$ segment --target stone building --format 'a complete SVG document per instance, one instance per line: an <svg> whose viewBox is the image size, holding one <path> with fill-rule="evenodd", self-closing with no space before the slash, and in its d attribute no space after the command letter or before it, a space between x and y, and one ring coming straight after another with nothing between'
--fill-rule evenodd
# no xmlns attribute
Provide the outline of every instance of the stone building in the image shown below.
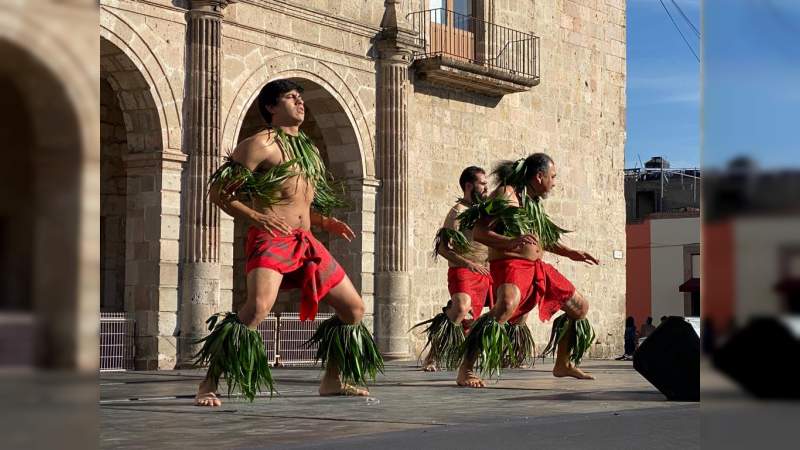
<svg viewBox="0 0 800 450"><path fill-rule="evenodd" d="M671 168L669 162L661 157L653 157L644 163L644 167L625 169L626 221L631 224L645 219L652 214L698 212L700 207L701 172L699 168Z"/></svg>
<svg viewBox="0 0 800 450"><path fill-rule="evenodd" d="M578 231L566 237L568 244L591 251L603 261L596 269L548 256L592 301L590 316L600 336L591 354L602 357L620 352L625 303L623 148L625 137L625 4L624 0L476 1L280 0L100 0L101 204L101 310L123 311L136 320L136 369L167 369L184 365L195 351L192 341L205 333L204 320L211 313L229 309L244 297L242 226L210 204L204 189L208 176L224 154L263 124L253 104L261 87L274 78L291 78L304 85L308 119L303 128L315 139L333 173L347 184L350 208L341 212L358 235L352 243L330 241L332 252L340 260L367 303L367 317L382 351L389 357L410 357L421 347L421 340L407 332L412 324L434 314L447 298L446 265L430 259L433 236L459 191L457 177L464 166L476 164L489 168L497 159L513 159L535 151L548 151L558 163L560 185L546 207L562 226ZM540 343L550 327L531 321ZM296 305L283 299L276 308L290 312Z"/></svg>

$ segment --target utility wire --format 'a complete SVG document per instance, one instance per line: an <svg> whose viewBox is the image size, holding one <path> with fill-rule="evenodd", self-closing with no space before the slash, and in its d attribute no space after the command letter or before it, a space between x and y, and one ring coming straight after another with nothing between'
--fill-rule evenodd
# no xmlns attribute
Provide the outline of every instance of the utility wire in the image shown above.
<svg viewBox="0 0 800 450"><path fill-rule="evenodd" d="M670 13L663 2L663 0L658 0L664 9L668 16L670 20L680 35L687 46L698 62L700 62L700 60L696 53L687 40Z"/></svg>
<svg viewBox="0 0 800 450"><path fill-rule="evenodd" d="M675 0L671 0L672 3L679 12L683 18L692 29L697 37L700 38L700 33L693 23L691 21L684 12L681 7L677 4Z"/></svg>

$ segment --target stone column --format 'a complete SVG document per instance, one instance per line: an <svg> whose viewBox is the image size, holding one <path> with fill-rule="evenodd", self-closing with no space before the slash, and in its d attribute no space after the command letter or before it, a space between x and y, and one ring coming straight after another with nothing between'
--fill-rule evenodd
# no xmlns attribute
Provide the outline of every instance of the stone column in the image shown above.
<svg viewBox="0 0 800 450"><path fill-rule="evenodd" d="M378 200L377 252L375 314L375 335L379 348L387 359L409 358L409 330L411 280L409 270L409 245L407 101L409 85L408 75L415 35L405 24L397 0L387 0L376 47L379 53L377 87L377 143L378 177L381 183Z"/></svg>
<svg viewBox="0 0 800 450"><path fill-rule="evenodd" d="M188 15L187 42L188 66L186 76L188 110L184 130L184 143L188 157L182 200L183 204L181 263L180 332L178 342L179 358L176 366L184 367L190 364L193 356L200 347L193 342L207 334L207 330L204 323L208 316L220 310L220 268L219 264L220 210L210 202L206 192L209 176L220 164L220 70L221 26L222 10L232 1L226 0L192 0Z"/></svg>

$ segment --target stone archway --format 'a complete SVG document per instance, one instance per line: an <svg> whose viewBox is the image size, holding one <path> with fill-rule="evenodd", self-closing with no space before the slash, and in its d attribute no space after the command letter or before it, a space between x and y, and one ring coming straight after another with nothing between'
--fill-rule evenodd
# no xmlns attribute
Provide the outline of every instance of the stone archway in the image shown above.
<svg viewBox="0 0 800 450"><path fill-rule="evenodd" d="M0 364L29 365L51 368L88 368L81 351L85 349L82 339L80 289L82 262L80 240L83 216L82 203L82 172L85 168L84 144L77 107L69 97L63 81L41 60L18 45L0 37L0 60L15 62L0 67L0 112L4 125L0 138L4 145L4 163L0 168L0 187L5 195L0 210L0 271L4 276L0 288L0 315L5 317L0 341L11 341L15 344L1 346L14 349L14 353L3 355Z"/></svg>
<svg viewBox="0 0 800 450"><path fill-rule="evenodd" d="M177 317L181 168L186 156L165 149L163 122L164 105L157 103L153 95L153 88L142 73L143 65L130 50L100 37L101 97L101 307L102 311L125 312L128 318L135 320L135 368L148 370L175 367L175 332Z"/></svg>
<svg viewBox="0 0 800 450"><path fill-rule="evenodd" d="M367 311L367 322L371 325L373 296L374 256L374 207L377 184L373 179L364 175L372 170L364 167L364 154L358 129L353 122L346 106L334 96L329 86L323 86L320 81L296 75L287 77L304 87L303 97L306 105L306 119L301 129L314 140L334 177L345 182L349 207L342 211L337 211L336 215L349 223L358 237L351 243L337 239L330 239L326 233L318 232L317 236L327 245L333 255L342 265L365 300ZM236 220L234 225L232 261L233 285L228 287L232 292L234 308L246 298L244 267L245 262L244 247L245 225ZM250 103L245 110L237 135L237 142L266 127L256 107L255 97L262 86L257 87ZM298 304L291 296L282 295L274 309L281 312L297 311ZM326 311L327 306L322 306L320 311ZM223 280L223 290L228 284Z"/></svg>

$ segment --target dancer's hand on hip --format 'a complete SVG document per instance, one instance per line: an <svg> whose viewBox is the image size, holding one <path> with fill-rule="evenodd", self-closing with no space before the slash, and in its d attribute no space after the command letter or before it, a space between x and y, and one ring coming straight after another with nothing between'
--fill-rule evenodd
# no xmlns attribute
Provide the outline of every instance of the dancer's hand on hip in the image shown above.
<svg viewBox="0 0 800 450"><path fill-rule="evenodd" d="M538 245L538 240L536 236L530 234L526 234L515 238L507 242L507 250L515 250L523 247L527 245Z"/></svg>
<svg viewBox="0 0 800 450"><path fill-rule="evenodd" d="M277 236L276 231L277 231L283 234L290 234L293 230L284 219L284 217L279 215L272 211L268 211L265 213L253 212L251 219L255 226L261 229L269 231L273 238Z"/></svg>
<svg viewBox="0 0 800 450"><path fill-rule="evenodd" d="M490 273L489 269L485 266L480 264L474 263L470 263L468 267L471 271L479 274L488 276L491 274Z"/></svg>

